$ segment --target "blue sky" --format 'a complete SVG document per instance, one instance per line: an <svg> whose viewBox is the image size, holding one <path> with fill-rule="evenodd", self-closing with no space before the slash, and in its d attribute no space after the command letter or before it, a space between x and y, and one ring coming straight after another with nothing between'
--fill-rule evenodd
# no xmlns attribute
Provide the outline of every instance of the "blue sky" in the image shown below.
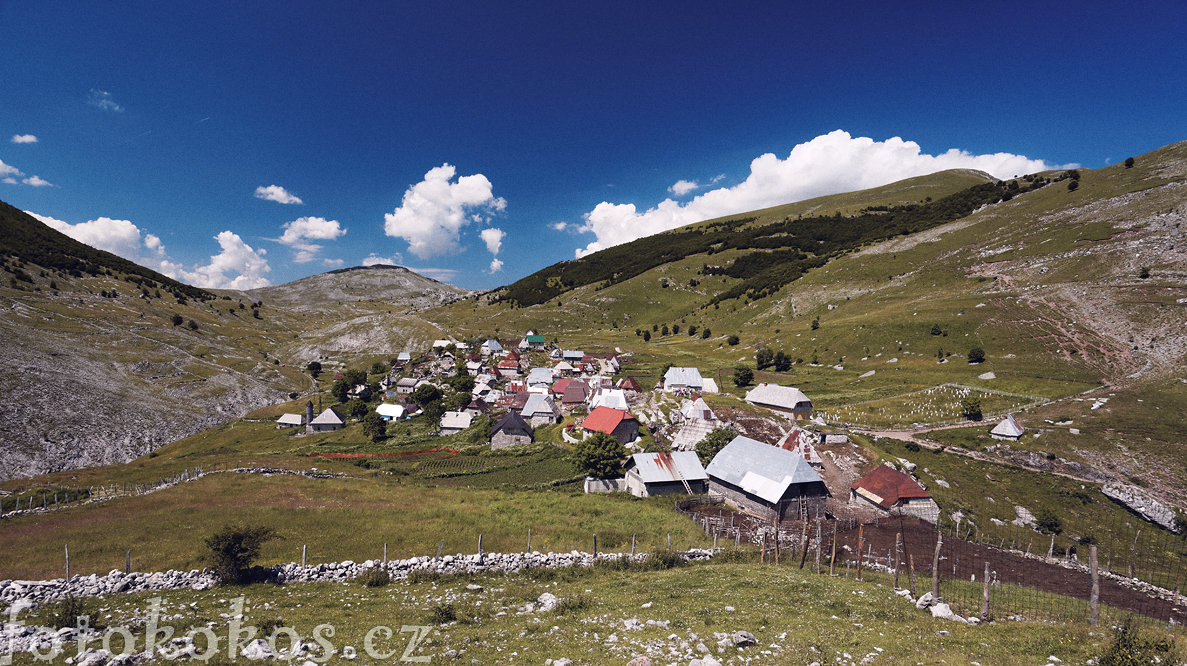
<svg viewBox="0 0 1187 666"><path fill-rule="evenodd" d="M1187 138L1187 8L1171 2L1146 12L1109 3L702 3L604 3L571 8L562 3L327 3L72 3L0 1L0 197L82 239L205 287L276 284L333 268L387 258L472 289L505 284L556 261L705 217L872 185L951 166L973 166L1004 176L1069 163L1095 168Z"/></svg>

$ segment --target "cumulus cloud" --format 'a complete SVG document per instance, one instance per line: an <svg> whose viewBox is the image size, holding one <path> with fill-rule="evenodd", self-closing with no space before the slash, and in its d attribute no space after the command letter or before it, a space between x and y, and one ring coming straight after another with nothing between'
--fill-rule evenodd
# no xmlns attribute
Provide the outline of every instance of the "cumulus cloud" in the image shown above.
<svg viewBox="0 0 1187 666"><path fill-rule="evenodd" d="M482 174L459 177L455 182L456 168L448 163L428 171L422 181L408 188L403 196L401 205L385 216L385 234L390 237L401 238L409 243L409 250L421 259L460 251L460 229L470 223L489 221L491 214L506 209L506 200L493 196L491 182Z"/></svg>
<svg viewBox="0 0 1187 666"><path fill-rule="evenodd" d="M559 221L553 223L548 226L555 231L562 231L566 230L569 226L567 222L563 221Z"/></svg>
<svg viewBox="0 0 1187 666"><path fill-rule="evenodd" d="M287 191L284 187L277 185L271 185L269 186L260 186L256 188L254 195L257 198L272 201L283 204L302 204L303 202L301 198Z"/></svg>
<svg viewBox="0 0 1187 666"><path fill-rule="evenodd" d="M18 184L18 182L15 178L9 177L4 177L0 182L2 182L8 184Z"/></svg>
<svg viewBox="0 0 1187 666"><path fill-rule="evenodd" d="M678 180L677 182L668 188L668 191L678 197L683 196L701 187L697 182L686 180Z"/></svg>
<svg viewBox="0 0 1187 666"><path fill-rule="evenodd" d="M26 134L22 135L12 135L11 142L15 144L28 144L37 143L38 140L36 136L31 134Z"/></svg>
<svg viewBox="0 0 1187 666"><path fill-rule="evenodd" d="M501 244L506 235L504 231L494 227L481 230L479 235L485 244L488 251L493 255L497 255L501 248Z"/></svg>
<svg viewBox="0 0 1187 666"><path fill-rule="evenodd" d="M134 262L152 267L157 257L164 257L164 247L159 238L151 233L142 234L141 229L131 221L101 217L81 223L73 224L47 216L29 212L34 217L54 229L74 239L98 249L107 251Z"/></svg>
<svg viewBox="0 0 1187 666"><path fill-rule="evenodd" d="M230 230L225 230L214 237L221 249L219 253L211 256L210 261L207 265L195 267L191 272L174 265L177 274L171 277L178 277L196 286L206 288L239 289L250 289L267 286L271 283L264 275L271 270L265 257L266 249L252 249L241 237Z"/></svg>
<svg viewBox="0 0 1187 666"><path fill-rule="evenodd" d="M343 266L345 262L343 259L334 259L326 258L321 260L322 265L329 268L337 268Z"/></svg>
<svg viewBox="0 0 1187 666"><path fill-rule="evenodd" d="M795 146L784 160L768 152L751 161L749 176L738 185L706 191L684 204L668 198L651 208L640 212L633 203L620 204L602 202L584 216L585 222L579 230L595 234L596 240L576 252L577 257L632 240L706 219L758 209L824 195L876 187L902 179L954 168L977 169L1000 179L1057 167L1043 161L1009 153L975 155L958 148L936 155L925 154L917 143L894 137L881 142L865 137L854 137L841 129Z"/></svg>
<svg viewBox="0 0 1187 666"><path fill-rule="evenodd" d="M39 187L52 186L52 183L49 182L36 175L31 176L23 179L22 183L35 187Z"/></svg>
<svg viewBox="0 0 1187 666"><path fill-rule="evenodd" d="M503 262L495 257L491 262L489 268L489 272L493 273L497 272L501 270L503 266Z"/></svg>
<svg viewBox="0 0 1187 666"><path fill-rule="evenodd" d="M361 263L364 266L383 265L390 265L397 266L402 265L402 256L397 253L391 257L383 257L373 253L363 259Z"/></svg>
<svg viewBox="0 0 1187 666"><path fill-rule="evenodd" d="M456 269L434 268L420 268L408 267L408 269L423 276L443 282L447 282L455 278L458 272Z"/></svg>
<svg viewBox="0 0 1187 666"><path fill-rule="evenodd" d="M110 92L91 88L87 103L92 106L103 110L117 113L125 110L121 105L117 103Z"/></svg>
<svg viewBox="0 0 1187 666"><path fill-rule="evenodd" d="M224 231L213 238L220 243L221 252L211 257L209 264L189 270L168 256L164 244L158 236L143 231L134 222L103 217L76 224L27 211L31 215L47 225L83 243L112 253L198 287L244 289L266 286L270 283L262 276L270 271L263 249L254 250L232 231Z"/></svg>
<svg viewBox="0 0 1187 666"><path fill-rule="evenodd" d="M341 228L338 220L327 220L321 217L302 217L282 225L284 232L279 239L271 239L295 249L294 263L307 263L315 260L318 252L322 249L322 245L312 242L316 240L333 240L346 234L346 230Z"/></svg>
<svg viewBox="0 0 1187 666"><path fill-rule="evenodd" d="M0 159L0 176L11 177L15 176L18 177L25 175L20 170L10 165L6 164Z"/></svg>

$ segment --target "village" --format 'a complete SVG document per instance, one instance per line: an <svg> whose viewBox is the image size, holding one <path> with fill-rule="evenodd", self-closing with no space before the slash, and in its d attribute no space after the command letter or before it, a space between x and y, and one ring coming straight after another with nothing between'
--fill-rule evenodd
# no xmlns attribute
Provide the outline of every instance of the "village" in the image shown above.
<svg viewBox="0 0 1187 666"><path fill-rule="evenodd" d="M781 540L778 523L840 518L865 520L904 515L935 525L941 511L907 459L873 465L847 437L813 413L812 400L797 388L768 383L751 386L744 396L746 412L724 407L722 417L705 401L721 394L717 381L693 367L667 367L655 385L645 385L622 368L631 358L630 352L592 353L567 348L530 329L520 339L465 342L439 338L424 353L402 352L387 366L378 362L370 370L380 378L369 384L360 370L336 371L332 393L343 401L340 405L315 409L312 399L305 403L305 413L285 413L276 426L310 434L343 429L351 418L372 423L371 434L379 442L387 425L418 418L431 420L438 436L468 433L493 451L534 443L543 429L560 435L550 444L576 452L595 440L610 448L592 455L612 458L608 464L591 465L583 484L586 493L625 492L640 498L661 495L699 496L743 515L753 541L770 525ZM992 429L993 438L1018 440L1022 430L1010 416Z"/></svg>

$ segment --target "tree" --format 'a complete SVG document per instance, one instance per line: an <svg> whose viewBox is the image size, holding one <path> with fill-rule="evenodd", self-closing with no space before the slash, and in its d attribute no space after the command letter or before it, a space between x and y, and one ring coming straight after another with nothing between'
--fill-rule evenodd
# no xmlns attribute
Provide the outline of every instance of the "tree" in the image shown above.
<svg viewBox="0 0 1187 666"><path fill-rule="evenodd" d="M188 328L194 331L198 330L199 326L195 320L190 319L187 324Z"/></svg>
<svg viewBox="0 0 1187 666"><path fill-rule="evenodd" d="M346 404L345 408L349 417L359 418L363 417L367 414L368 410L366 403L360 399L356 398L351 398Z"/></svg>
<svg viewBox="0 0 1187 666"><path fill-rule="evenodd" d="M649 331L644 331L643 333L643 337L644 341L650 341L651 339L651 332Z"/></svg>
<svg viewBox="0 0 1187 666"><path fill-rule="evenodd" d="M340 403L348 401L348 393L352 386L344 379L340 379L335 381L331 388L331 395Z"/></svg>
<svg viewBox="0 0 1187 666"><path fill-rule="evenodd" d="M468 374L460 374L446 380L454 390L459 393L469 394L473 391L475 384L474 378Z"/></svg>
<svg viewBox="0 0 1187 666"><path fill-rule="evenodd" d="M757 369L762 370L773 364L774 353L770 349L763 347L758 350L755 355Z"/></svg>
<svg viewBox="0 0 1187 666"><path fill-rule="evenodd" d="M661 329L661 336L666 336L669 334L669 330L667 324L664 324Z"/></svg>
<svg viewBox="0 0 1187 666"><path fill-rule="evenodd" d="M935 336L939 336L943 334L943 330L940 325L937 323L931 327L930 331L931 335Z"/></svg>
<svg viewBox="0 0 1187 666"><path fill-rule="evenodd" d="M1067 188L1069 192L1073 192L1077 190L1079 186L1079 180L1072 180L1068 182Z"/></svg>
<svg viewBox="0 0 1187 666"><path fill-rule="evenodd" d="M680 328L681 327L677 324L673 324L672 328L671 329L672 334L675 335L679 334Z"/></svg>
<svg viewBox="0 0 1187 666"><path fill-rule="evenodd" d="M442 394L440 389L430 384L423 384L415 389L410 395L411 400L423 408L430 403L441 400Z"/></svg>
<svg viewBox="0 0 1187 666"><path fill-rule="evenodd" d="M181 325L184 321L183 317L179 314L174 313L171 319L173 326L177 326Z"/></svg>
<svg viewBox="0 0 1187 666"><path fill-rule="evenodd" d="M702 339L707 339L711 337L711 330L707 327L702 331L701 336Z"/></svg>
<svg viewBox="0 0 1187 666"><path fill-rule="evenodd" d="M967 356L969 364L982 363L987 359L984 351L981 347L976 347L969 350Z"/></svg>
<svg viewBox="0 0 1187 666"><path fill-rule="evenodd" d="M1039 508L1035 513L1036 525L1039 530L1045 533L1059 535L1062 531L1062 523L1060 518L1056 515L1052 509L1044 506Z"/></svg>
<svg viewBox="0 0 1187 666"><path fill-rule="evenodd" d="M1124 164L1125 168L1129 169L1133 167L1134 165L1134 159L1133 157L1129 157L1125 160Z"/></svg>
<svg viewBox="0 0 1187 666"><path fill-rule="evenodd" d="M696 452L703 466L708 466L717 453L736 437L736 433L730 427L720 426L711 431L707 436L696 445Z"/></svg>
<svg viewBox="0 0 1187 666"><path fill-rule="evenodd" d="M811 330L815 331L819 329L820 325L818 317L812 320L811 325Z"/></svg>
<svg viewBox="0 0 1187 666"><path fill-rule="evenodd" d="M739 387L743 387L752 383L754 374L752 370L748 367L742 366L738 366L734 368L733 380L734 384Z"/></svg>
<svg viewBox="0 0 1187 666"><path fill-rule="evenodd" d="M310 361L306 367L306 371L316 380L322 371L322 367L319 361Z"/></svg>
<svg viewBox="0 0 1187 666"><path fill-rule="evenodd" d="M778 372L787 372L791 367L792 363L791 358L781 350L775 354L773 361L774 369Z"/></svg>
<svg viewBox="0 0 1187 666"><path fill-rule="evenodd" d="M575 445L572 461L578 472L601 479L621 476L621 461L628 455L625 447L614 437L606 433L598 432Z"/></svg>
<svg viewBox="0 0 1187 666"><path fill-rule="evenodd" d="M1139 279L1148 279L1151 275L1149 266L1144 266L1140 268Z"/></svg>
<svg viewBox="0 0 1187 666"><path fill-rule="evenodd" d="M373 411L367 413L363 420L363 433L373 442L378 442L386 438L386 421L377 413Z"/></svg>
<svg viewBox="0 0 1187 666"><path fill-rule="evenodd" d="M387 368L381 361L375 361L371 367L370 374L384 374L387 372Z"/></svg>
<svg viewBox="0 0 1187 666"><path fill-rule="evenodd" d="M204 540L207 551L204 559L210 564L220 582L227 584L243 584L250 580L250 567L259 556L263 545L270 540L280 538L272 528L261 526L242 526L228 525Z"/></svg>
<svg viewBox="0 0 1187 666"><path fill-rule="evenodd" d="M739 336L735 335L730 335L727 339L727 344L731 346L735 346L735 345L739 344L740 340Z"/></svg>
<svg viewBox="0 0 1187 666"><path fill-rule="evenodd" d="M345 380L351 387L367 383L367 375L363 370L357 369L349 369L344 374Z"/></svg>
<svg viewBox="0 0 1187 666"><path fill-rule="evenodd" d="M691 337L695 336L697 332L698 328L696 325L690 325L688 328L687 334Z"/></svg>
<svg viewBox="0 0 1187 666"><path fill-rule="evenodd" d="M969 420L976 421L981 421L983 414L980 399L974 396L968 396L962 399L961 404L962 415Z"/></svg>

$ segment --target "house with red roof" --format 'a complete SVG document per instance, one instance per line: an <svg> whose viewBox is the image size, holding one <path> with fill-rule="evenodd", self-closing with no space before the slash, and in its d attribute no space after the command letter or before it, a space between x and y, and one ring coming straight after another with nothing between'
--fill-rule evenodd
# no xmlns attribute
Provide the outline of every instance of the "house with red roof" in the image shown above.
<svg viewBox="0 0 1187 666"><path fill-rule="evenodd" d="M639 430L639 423L628 411L604 407L596 407L584 420L582 427L588 436L598 432L602 432L614 436L617 441L624 445L638 438Z"/></svg>
<svg viewBox="0 0 1187 666"><path fill-rule="evenodd" d="M934 524L939 518L939 507L928 493L911 477L886 465L880 465L852 485L850 489L850 504L871 505L887 515L905 515L914 516Z"/></svg>
<svg viewBox="0 0 1187 666"><path fill-rule="evenodd" d="M642 387L634 377L629 376L619 381L618 388L619 388L625 391L629 391L642 392Z"/></svg>

